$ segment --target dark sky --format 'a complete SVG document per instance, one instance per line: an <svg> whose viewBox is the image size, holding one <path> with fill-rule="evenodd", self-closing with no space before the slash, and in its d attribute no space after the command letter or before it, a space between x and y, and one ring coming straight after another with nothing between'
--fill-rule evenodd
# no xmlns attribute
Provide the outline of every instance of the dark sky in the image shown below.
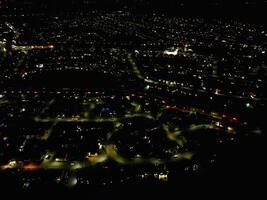
<svg viewBox="0 0 267 200"><path fill-rule="evenodd" d="M253 18L263 20L266 18L267 0L0 0L2 4L8 4L10 8L15 7L21 8L22 7L26 7L32 11L41 10L53 10L55 11L69 9L75 10L79 9L102 8L115 8L127 6L127 7L147 11L158 9L178 14L182 12L185 14L189 14L196 15L201 14L213 16L216 15L222 16L235 15L247 18Z"/></svg>
<svg viewBox="0 0 267 200"><path fill-rule="evenodd" d="M177 6L192 6L190 7L199 6L205 6L230 7L228 8L237 7L235 8L242 7L256 7L267 6L267 0L0 0L3 4L11 6L20 6L24 4L38 7L44 5L50 7L67 7L78 6L89 5L112 6L121 6L125 5L130 6L141 6L162 7L171 7L175 8Z"/></svg>
<svg viewBox="0 0 267 200"><path fill-rule="evenodd" d="M36 4L40 2L42 2L45 4L68 4L72 3L78 4L84 2L95 2L104 4L106 3L110 3L114 4L118 3L123 4L145 4L149 2L151 4L181 4L179 3L188 4L218 4L222 5L231 4L246 4L244 3L251 4L260 4L267 3L267 0L0 0L0 2L6 2L4 1L11 2L15 2L19 3L26 2L32 2Z"/></svg>

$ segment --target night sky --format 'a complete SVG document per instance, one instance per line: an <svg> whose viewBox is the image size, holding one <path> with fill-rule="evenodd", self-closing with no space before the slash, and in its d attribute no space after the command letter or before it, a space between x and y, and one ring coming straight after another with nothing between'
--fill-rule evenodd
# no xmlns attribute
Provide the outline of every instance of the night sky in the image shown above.
<svg viewBox="0 0 267 200"><path fill-rule="evenodd" d="M166 0L162 1L146 0L26 0L22 1L18 0L1 0L1 4L2 9L8 7L9 12L15 7L21 9L27 10L30 12L42 11L55 12L66 10L89 10L97 8L98 9L119 9L127 7L130 9L134 9L143 12L149 12L155 10L166 11L168 14L184 16L196 16L214 18L212 17L227 18L235 18L248 21L255 23L266 23L266 16L267 0L239 0L235 1L227 0L203 0L199 1L191 0Z"/></svg>

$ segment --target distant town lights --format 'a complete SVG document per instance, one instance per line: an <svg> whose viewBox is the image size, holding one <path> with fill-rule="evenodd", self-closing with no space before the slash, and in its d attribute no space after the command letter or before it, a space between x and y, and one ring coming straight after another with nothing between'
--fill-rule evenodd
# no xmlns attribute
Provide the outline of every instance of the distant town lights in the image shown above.
<svg viewBox="0 0 267 200"><path fill-rule="evenodd" d="M164 51L164 54L167 55L174 55L172 56L178 55L179 48L178 50L178 48L173 51L169 50Z"/></svg>
<svg viewBox="0 0 267 200"><path fill-rule="evenodd" d="M43 68L44 66L44 64L37 64L36 67L39 68Z"/></svg>

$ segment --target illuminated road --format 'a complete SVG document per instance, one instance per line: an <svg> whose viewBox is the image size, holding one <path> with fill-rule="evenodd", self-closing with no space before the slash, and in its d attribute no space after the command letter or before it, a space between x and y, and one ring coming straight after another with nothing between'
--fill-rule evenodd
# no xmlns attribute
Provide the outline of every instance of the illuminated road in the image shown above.
<svg viewBox="0 0 267 200"><path fill-rule="evenodd" d="M141 111L140 104L133 103L134 109L130 112L126 113L123 117L111 117L103 118L99 117L93 118L91 112L98 104L103 102L102 100L94 103L85 104L84 106L90 109L86 110L87 117L69 117L56 118L42 117L47 111L48 113L50 108L55 103L55 99L51 99L44 107L39 115L34 118L35 122L51 123L50 127L42 136L35 136L39 140L48 140L53 133L54 128L59 123L70 123L77 122L85 123L94 122L101 123L108 122L114 124L114 130L107 135L107 144L103 145L103 150L98 154L90 154L84 158L84 161L70 161L63 159L55 158L55 152L48 151L40 164L36 163L31 163L20 161L9 161L11 162L1 166L0 167L3 170L11 168L20 168L24 170L56 169L65 169L74 170L82 168L85 168L106 162L108 160L112 160L117 163L124 165L145 163L158 164L162 164L168 162L176 162L180 160L190 160L194 154L194 152L186 151L174 154L170 159L162 159L155 157L145 157L139 156L135 158L128 159L121 155L116 146L110 140L115 133L120 129L121 123L124 120L138 117L139 118L147 119L155 121L159 120L164 112L168 110L178 111L186 114L197 113L203 116L207 116L212 118L216 121L220 121L223 117L230 121L232 117L223 116L218 113L211 112L206 112L203 110L192 108L179 107L175 105L170 105L163 100L158 100L164 103L158 107L162 107L156 117L149 113L142 113ZM171 130L168 124L161 124L166 136L171 141L175 141L181 148L187 145L187 141L183 134L186 132L193 132L199 130L215 129L222 128L218 125L214 124L207 124L191 125L188 129L182 130L178 128L172 131ZM145 99L146 95L142 95L139 99ZM234 128L231 127L231 133L235 133ZM126 95L125 99L130 99L130 97ZM237 124L242 123L237 121ZM136 97L140 97L137 94ZM49 159L45 158L49 156Z"/></svg>
<svg viewBox="0 0 267 200"><path fill-rule="evenodd" d="M220 96L224 97L228 97L238 99L250 100L257 101L266 101L267 99L267 98L262 98L252 97L242 96L227 94L218 93L214 93L201 89L196 89L188 87L180 86L176 85L178 84L173 84L169 81L164 81L164 80L160 82L156 80L149 79L144 77L138 66L134 60L134 57L132 53L129 53L128 56L128 60L132 67L133 72L136 76L139 79L143 81L148 84L160 85L163 86L163 85L169 87L169 88L178 89L183 91L187 91L194 92L198 94L204 93L205 94ZM216 77L215 75L214 77Z"/></svg>

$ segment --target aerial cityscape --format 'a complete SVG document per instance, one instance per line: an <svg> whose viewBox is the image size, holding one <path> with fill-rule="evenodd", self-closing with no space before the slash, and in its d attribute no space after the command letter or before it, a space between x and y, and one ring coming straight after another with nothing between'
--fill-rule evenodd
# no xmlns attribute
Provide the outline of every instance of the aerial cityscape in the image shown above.
<svg viewBox="0 0 267 200"><path fill-rule="evenodd" d="M64 5L63 1L37 1L1 0L0 6L0 186L6 188L14 188L25 191L39 189L44 187L68 190L86 190L92 188L107 188L125 186L152 186L181 185L186 181L209 177L221 178L225 172L234 179L235 175L258 177L266 170L262 165L265 148L264 141L266 136L267 66L267 32L266 25L260 15L250 20L230 14L226 18L204 15L191 15L187 13L195 3L187 4L183 1L175 1L181 14L172 11L159 9L149 1L129 1L125 3L104 0L99 3L90 0L69 1ZM218 9L226 6L219 1L203 1L204 7ZM256 1L241 1L235 7L241 6L256 7ZM138 8L142 6L154 8L148 11ZM257 6L266 7L266 1Z"/></svg>

